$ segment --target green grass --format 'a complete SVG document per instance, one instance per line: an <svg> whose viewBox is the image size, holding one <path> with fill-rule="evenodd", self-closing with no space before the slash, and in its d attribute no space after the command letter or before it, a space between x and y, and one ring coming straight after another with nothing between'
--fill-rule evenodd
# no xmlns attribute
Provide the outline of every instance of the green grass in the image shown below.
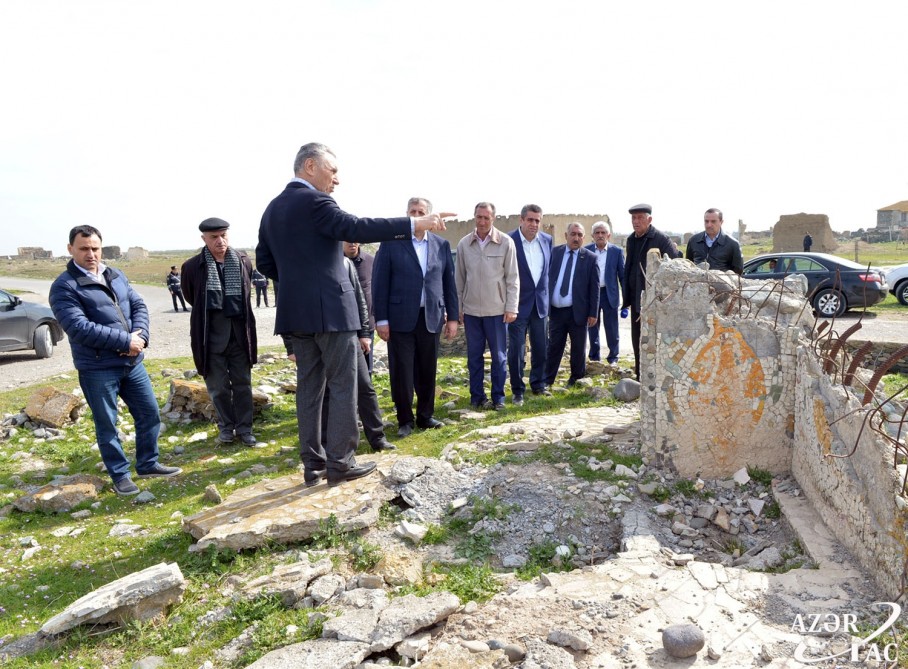
<svg viewBox="0 0 908 669"><path fill-rule="evenodd" d="M747 465L747 472L751 479L752 480L762 485L767 487L771 486L771 482L773 477L772 473L764 469L754 466Z"/></svg>
<svg viewBox="0 0 908 669"><path fill-rule="evenodd" d="M316 636L321 624L311 611L285 610L268 601L255 602L224 620L201 628L195 623L202 614L234 603L218 593L224 579L234 574L246 576L270 573L275 565L293 559L297 549L324 545L335 562L343 561L354 570L370 570L381 558L381 550L358 535L345 533L329 520L309 545L267 546L253 551L207 550L190 554L191 536L182 530L180 517L192 515L207 506L201 497L207 485L216 484L224 497L261 479L297 472L296 456L280 453L281 447L297 445L294 396L281 394L256 424L256 435L269 446L259 450L216 444L214 425L204 422L175 426L166 423L160 442L162 462L182 467L185 473L175 478L140 482L157 497L152 504L134 505L132 500L103 491L89 521L77 521L66 515L12 513L0 519L0 636L29 634L80 596L125 575L164 561L178 563L189 584L182 603L174 607L164 622L136 624L108 631L79 629L67 635L59 648L8 663L10 667L60 666L73 667L125 666L155 651L168 657L168 667L194 669L250 624L258 623L254 644L242 661L247 663L276 646L287 643L286 625L300 628L293 641ZM25 486L45 483L52 474L85 472L107 477L96 467L101 458L90 448L95 439L89 414L66 431L66 439L38 443L22 429L11 442L0 442L0 494L11 499L23 494ZM516 510L495 498L473 498L469 505L430 530L426 542L450 542L472 565L436 567L433 585L421 585L421 589L455 589L462 598L483 601L500 589L488 560L495 537L483 531L470 536L469 531L481 518L503 519ZM527 398L525 405L487 414L485 421L464 421L436 430L416 431L408 439L396 442L401 455L435 455L476 427L503 423L569 408L601 405L579 388L548 398ZM583 453L629 465L640 464L640 459L614 454L605 447L576 444L566 449L545 449L536 457L555 463L567 459L578 476L608 478L585 469L578 459ZM439 359L439 384L455 393L455 409L469 408L465 359L453 357ZM166 401L171 381L160 374L163 369L192 369L190 358L146 360L159 405ZM0 392L0 414L19 412L36 387ZM146 529L146 535L116 539L107 536L112 524L125 517ZM289 372L290 362L280 360L253 368L254 384ZM393 416L387 374L375 374L374 381L384 415ZM45 462L41 471L19 471L21 461L11 457L17 451L31 451ZM74 371L42 383L68 392L79 385ZM228 485L227 481L256 464L276 468L276 474L259 474ZM399 521L400 510L390 502L381 508L379 525L386 527ZM43 548L30 559L22 561L21 537L33 537ZM87 528L78 538L53 536L52 531L64 526ZM450 417L444 398L437 403L437 416L442 419ZM188 656L170 656L170 647L189 646ZM190 435L205 430L209 440L187 443ZM498 460L512 455L502 450L493 452ZM170 436L186 451L176 454ZM361 442L362 453L368 452L368 444ZM230 457L232 465L217 462Z"/></svg>
<svg viewBox="0 0 908 669"><path fill-rule="evenodd" d="M558 544L554 542L548 541L543 543L532 545L529 549L529 557L525 565L515 570L515 574L520 580L529 581L534 579L544 572L559 572L572 570L574 566L569 559L562 559L556 552Z"/></svg>
<svg viewBox="0 0 908 669"><path fill-rule="evenodd" d="M624 454L613 450L607 444L573 441L562 444L545 444L536 450L522 454L512 453L502 456L501 460L505 462L521 463L532 462L546 462L554 465L567 463L577 478L587 481L605 481L616 482L629 480L616 474L613 467L607 470L603 469L594 470L589 467L589 458L594 456L599 463L610 460L616 465L621 464L630 468L639 467L642 463L642 456Z"/></svg>

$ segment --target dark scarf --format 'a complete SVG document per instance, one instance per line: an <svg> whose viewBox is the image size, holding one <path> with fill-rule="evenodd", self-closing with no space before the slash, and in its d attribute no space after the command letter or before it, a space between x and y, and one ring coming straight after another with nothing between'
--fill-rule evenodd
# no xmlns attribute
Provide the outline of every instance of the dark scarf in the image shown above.
<svg viewBox="0 0 908 669"><path fill-rule="evenodd" d="M207 269L206 294L206 306L208 310L223 310L223 315L229 318L243 317L242 300L243 293L242 286L242 268L239 256L233 249L228 247L223 264L223 285L216 261L206 246L203 250L203 255Z"/></svg>

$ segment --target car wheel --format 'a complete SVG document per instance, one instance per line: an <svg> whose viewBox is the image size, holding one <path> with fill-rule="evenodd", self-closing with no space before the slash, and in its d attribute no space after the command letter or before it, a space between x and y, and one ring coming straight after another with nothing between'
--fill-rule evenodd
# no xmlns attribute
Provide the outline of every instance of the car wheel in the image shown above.
<svg viewBox="0 0 908 669"><path fill-rule="evenodd" d="M38 358L47 358L52 356L54 347L51 330L49 326L45 324L36 328L33 338L34 348Z"/></svg>
<svg viewBox="0 0 908 669"><path fill-rule="evenodd" d="M837 291L830 289L823 289L814 297L814 308L820 316L828 318L836 317L842 315L846 310L846 302L843 295Z"/></svg>
<svg viewBox="0 0 908 669"><path fill-rule="evenodd" d="M904 280L895 287L894 293L899 302L903 305L908 306L908 280Z"/></svg>

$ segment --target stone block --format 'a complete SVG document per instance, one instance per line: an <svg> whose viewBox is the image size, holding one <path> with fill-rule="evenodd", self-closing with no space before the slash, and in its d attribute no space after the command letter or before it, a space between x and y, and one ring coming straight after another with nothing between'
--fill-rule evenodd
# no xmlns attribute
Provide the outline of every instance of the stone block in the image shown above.
<svg viewBox="0 0 908 669"><path fill-rule="evenodd" d="M65 393L50 387L41 387L29 397L26 405L25 412L31 421L57 428L61 428L73 422L78 418L82 408L85 404L83 399L71 393Z"/></svg>
<svg viewBox="0 0 908 669"><path fill-rule="evenodd" d="M86 500L96 500L101 490L107 485L107 481L96 476L84 474L77 474L56 479L51 483L40 488L36 491L18 498L13 502L13 506L21 512L33 512L38 511L52 513L67 512Z"/></svg>

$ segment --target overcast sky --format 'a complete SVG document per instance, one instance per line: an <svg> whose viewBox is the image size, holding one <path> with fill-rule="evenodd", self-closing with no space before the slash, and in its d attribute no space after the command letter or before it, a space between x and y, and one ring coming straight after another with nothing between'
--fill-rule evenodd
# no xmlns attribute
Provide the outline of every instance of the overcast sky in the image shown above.
<svg viewBox="0 0 908 669"><path fill-rule="evenodd" d="M0 195L0 253L15 253L18 246L43 246L63 255L69 228L88 223L100 228L106 244L162 250L198 247L198 222L214 215L230 221L233 246L254 246L262 210L292 177L292 160L301 143L321 140L336 152L341 183L334 195L343 209L361 216L402 215L410 195L427 196L441 209L469 217L477 200L493 201L502 215L533 201L550 213L608 214L619 232L630 231L628 206L643 201L653 204L655 226L678 233L702 229L702 212L713 205L724 210L731 233L742 218L750 230L768 229L783 213L826 213L837 231L875 226L876 209L908 198L908 1L889 1L634 2L424 1L270 2L3 0L0 4Z"/></svg>

